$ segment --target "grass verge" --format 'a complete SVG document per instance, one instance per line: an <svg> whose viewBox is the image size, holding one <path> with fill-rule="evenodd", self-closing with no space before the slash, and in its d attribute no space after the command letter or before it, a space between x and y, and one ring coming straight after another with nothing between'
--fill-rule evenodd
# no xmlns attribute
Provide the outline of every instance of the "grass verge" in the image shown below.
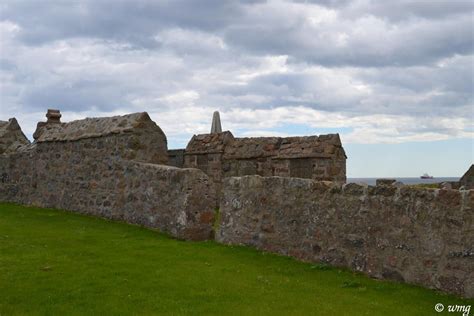
<svg viewBox="0 0 474 316"><path fill-rule="evenodd" d="M411 285L374 280L361 275L319 264L302 263L290 258L257 251L250 248L225 246L212 242L190 242L174 240L154 231L134 226L57 210L28 207L2 203L0 207L0 315L34 314L45 315L99 315L189 314L302 315L441 315L433 310L436 303L474 305L473 299L469 301Z"/></svg>

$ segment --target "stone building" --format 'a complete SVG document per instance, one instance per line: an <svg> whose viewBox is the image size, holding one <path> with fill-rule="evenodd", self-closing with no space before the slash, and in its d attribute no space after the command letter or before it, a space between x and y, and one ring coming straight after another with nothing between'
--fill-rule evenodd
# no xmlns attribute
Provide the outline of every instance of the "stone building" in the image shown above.
<svg viewBox="0 0 474 316"><path fill-rule="evenodd" d="M61 123L59 119L61 116L58 110L48 110L47 118L48 122L39 122L36 130L33 136L36 143L71 142L82 140L86 141L79 143L81 148L75 148L75 152L89 153L94 149L101 149L94 152L102 157L118 157L126 159L159 164L168 164L167 143L166 136L158 125L150 119L149 115L145 112L112 117L90 118L65 123ZM89 142L94 142L94 146L90 146Z"/></svg>
<svg viewBox="0 0 474 316"><path fill-rule="evenodd" d="M197 240L212 238L212 227L216 202L214 184L203 171L195 169L183 169L167 166L168 161L166 136L158 125L150 119L147 113L135 113L122 116L91 118L64 123L60 122L61 113L56 110L48 110L48 122L40 122L34 135L35 142L18 148L17 143L24 144L22 130L16 128L16 120L11 120L8 126L2 122L0 129L0 143L8 144L8 154L0 154L0 200L43 207L53 207L108 218L159 229L177 238Z"/></svg>
<svg viewBox="0 0 474 316"><path fill-rule="evenodd" d="M235 138L230 131L194 135L185 149L169 151L170 164L178 167L195 168L201 169L217 183L221 183L224 177L251 175L291 177L306 178L342 182L346 182L346 156L338 134L298 137L265 137ZM220 126L220 119L218 123L213 122L213 126ZM218 119L219 115L213 114Z"/></svg>
<svg viewBox="0 0 474 316"><path fill-rule="evenodd" d="M22 131L16 119L11 117L8 121L0 121L0 154L9 154L17 151L21 148L29 144L30 143Z"/></svg>
<svg viewBox="0 0 474 316"><path fill-rule="evenodd" d="M470 166L470 167L466 172L461 178L459 181L459 183L462 187L463 185L465 189L474 189L474 164Z"/></svg>

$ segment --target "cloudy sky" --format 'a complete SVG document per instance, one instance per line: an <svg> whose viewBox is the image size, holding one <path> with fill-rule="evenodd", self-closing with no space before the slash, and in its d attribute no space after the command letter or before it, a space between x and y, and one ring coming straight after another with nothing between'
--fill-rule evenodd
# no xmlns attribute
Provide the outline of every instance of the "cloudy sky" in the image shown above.
<svg viewBox="0 0 474 316"><path fill-rule="evenodd" d="M37 121L43 120L47 108L59 108L65 121L94 116L108 116L146 110L167 134L169 148L184 147L193 134L208 133L213 110L220 110L224 129L231 130L237 136L299 135L340 133L348 156L348 176L418 176L425 171L438 176L460 176L474 160L474 37L474 2L453 0L383 1L368 0L272 1L178 1L120 1L40 1L2 0L0 4L0 120L16 117L30 140Z"/></svg>

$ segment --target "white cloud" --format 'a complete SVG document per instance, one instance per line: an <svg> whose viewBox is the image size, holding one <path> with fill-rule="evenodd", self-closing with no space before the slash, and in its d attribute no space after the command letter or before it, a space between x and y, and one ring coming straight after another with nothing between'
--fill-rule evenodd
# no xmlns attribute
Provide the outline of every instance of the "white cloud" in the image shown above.
<svg viewBox="0 0 474 316"><path fill-rule="evenodd" d="M303 136L296 132L284 129L289 125L306 126L315 131L319 129L340 129L341 138L345 144L353 143L360 144L391 143L444 140L452 137L465 138L474 138L474 122L466 118L456 118L432 117L421 120L409 116L395 115L365 115L352 117L328 112L321 111L301 106L296 107L280 107L272 109L233 109L221 111L221 117L223 129L233 131L235 137L266 136ZM179 112L171 109L151 114L151 117L161 126L170 138L179 137L181 145L194 134L205 133L209 132L213 108L192 106L181 108ZM441 132L432 132L437 129ZM174 123L180 121L179 125Z"/></svg>
<svg viewBox="0 0 474 316"><path fill-rule="evenodd" d="M30 2L4 2L0 14L0 119L16 116L27 134L31 135L47 108L60 108L66 121L87 116L105 116L146 110L166 132L171 143L183 144L194 133L208 133L212 111L221 110L224 127L241 136L260 135L293 135L294 131L284 130L290 124L341 131L345 143L395 143L472 137L474 116L472 7L457 2L449 6L439 4L427 5L402 1L395 4L358 0L354 1L312 1L220 2L211 6L201 2L189 4L180 2L135 4L120 2L108 9L105 21L101 2L85 1L78 5L51 4L55 10Z"/></svg>

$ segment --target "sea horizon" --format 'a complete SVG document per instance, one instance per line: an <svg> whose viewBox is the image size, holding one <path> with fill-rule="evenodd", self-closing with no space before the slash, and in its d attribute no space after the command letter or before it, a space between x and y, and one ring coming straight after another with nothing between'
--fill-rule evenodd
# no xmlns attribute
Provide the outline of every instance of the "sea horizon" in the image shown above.
<svg viewBox="0 0 474 316"><path fill-rule="evenodd" d="M459 181L460 177L435 177L431 179L422 179L419 177L356 177L347 177L347 183L365 183L369 185L375 185L377 179L394 179L405 184L423 184L438 183L452 181Z"/></svg>

